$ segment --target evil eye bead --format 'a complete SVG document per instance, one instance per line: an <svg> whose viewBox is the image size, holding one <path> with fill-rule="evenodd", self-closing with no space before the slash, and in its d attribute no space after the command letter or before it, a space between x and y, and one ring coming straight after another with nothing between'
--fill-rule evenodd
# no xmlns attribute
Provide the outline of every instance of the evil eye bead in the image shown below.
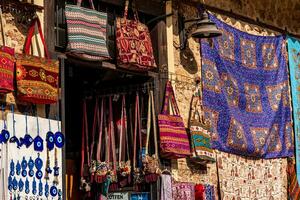
<svg viewBox="0 0 300 200"><path fill-rule="evenodd" d="M39 196L42 196L43 194L43 185L41 179L39 182Z"/></svg>
<svg viewBox="0 0 300 200"><path fill-rule="evenodd" d="M28 148L29 148L33 142L33 138L28 134L26 134L24 138L24 143L27 149Z"/></svg>
<svg viewBox="0 0 300 200"><path fill-rule="evenodd" d="M43 176L43 172L40 170L39 169L36 173L36 178L40 180Z"/></svg>
<svg viewBox="0 0 300 200"><path fill-rule="evenodd" d="M49 193L49 187L48 182L46 182L45 187L45 195L48 199Z"/></svg>
<svg viewBox="0 0 300 200"><path fill-rule="evenodd" d="M33 170L29 170L28 174L29 174L30 177L33 177L34 175L34 171Z"/></svg>
<svg viewBox="0 0 300 200"><path fill-rule="evenodd" d="M16 174L19 175L20 175L21 171L21 165L19 161L17 161L16 168Z"/></svg>
<svg viewBox="0 0 300 200"><path fill-rule="evenodd" d="M64 135L60 132L59 131L55 133L55 144L58 148L62 148L64 146L65 140Z"/></svg>
<svg viewBox="0 0 300 200"><path fill-rule="evenodd" d="M35 137L34 142L34 150L37 151L42 152L43 150L43 139L38 135L39 136Z"/></svg>
<svg viewBox="0 0 300 200"><path fill-rule="evenodd" d="M58 192L57 188L55 187L57 186L52 186L50 189L50 193L52 197L53 197L57 196Z"/></svg>
<svg viewBox="0 0 300 200"><path fill-rule="evenodd" d="M25 193L28 194L29 194L30 190L29 189L29 182L27 178L26 177L25 186Z"/></svg>
<svg viewBox="0 0 300 200"><path fill-rule="evenodd" d="M9 141L10 135L10 134L8 130L4 129L1 131L1 134L3 138L3 142L6 143L7 143L8 139Z"/></svg>
<svg viewBox="0 0 300 200"><path fill-rule="evenodd" d="M12 176L9 176L8 181L8 187L9 191L12 191L13 187L13 183L12 185L13 179L12 181Z"/></svg>
<svg viewBox="0 0 300 200"><path fill-rule="evenodd" d="M19 189L18 188L18 180L17 182L16 178L14 178L12 183L14 191L15 190Z"/></svg>
<svg viewBox="0 0 300 200"><path fill-rule="evenodd" d="M19 181L19 191L22 192L24 187L24 183L21 178Z"/></svg>
<svg viewBox="0 0 300 200"><path fill-rule="evenodd" d="M10 165L10 176L14 176L15 172L15 165L13 160L11 160Z"/></svg>
<svg viewBox="0 0 300 200"><path fill-rule="evenodd" d="M54 144L55 144L54 140L54 136L53 132L49 131L47 134L46 139L47 143L47 147L49 150L50 151L54 149Z"/></svg>
<svg viewBox="0 0 300 200"><path fill-rule="evenodd" d="M0 132L0 144L4 142L4 138L2 134Z"/></svg>
<svg viewBox="0 0 300 200"><path fill-rule="evenodd" d="M39 154L38 153L38 158L35 159L35 165L38 170L41 170L43 165L43 163L42 159L41 159Z"/></svg>

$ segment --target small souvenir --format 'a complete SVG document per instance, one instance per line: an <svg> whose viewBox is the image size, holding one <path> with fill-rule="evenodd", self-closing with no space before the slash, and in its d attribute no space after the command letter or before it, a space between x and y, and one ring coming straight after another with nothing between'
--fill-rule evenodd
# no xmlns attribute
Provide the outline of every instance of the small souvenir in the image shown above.
<svg viewBox="0 0 300 200"><path fill-rule="evenodd" d="M16 174L19 175L20 175L21 171L21 165L19 161L17 161L16 168Z"/></svg>
<svg viewBox="0 0 300 200"><path fill-rule="evenodd" d="M33 162L31 155L30 158L28 162L29 173L28 171L28 173L30 177L33 177L34 175L34 170L33 170L35 163L34 165L34 160Z"/></svg>
<svg viewBox="0 0 300 200"><path fill-rule="evenodd" d="M43 194L43 185L41 179L39 182L39 196L42 196Z"/></svg>
<svg viewBox="0 0 300 200"><path fill-rule="evenodd" d="M49 149L47 149L47 159L46 164L45 177L43 177L47 180L49 180L49 174L53 173L52 172L52 170L50 166L50 160L49 153Z"/></svg>
<svg viewBox="0 0 300 200"><path fill-rule="evenodd" d="M50 192L50 193L52 197L56 197L58 193L58 191L55 185L53 185L52 187L51 185Z"/></svg>
<svg viewBox="0 0 300 200"><path fill-rule="evenodd" d="M15 165L13 160L11 160L10 165L10 176L14 176L15 174Z"/></svg>
<svg viewBox="0 0 300 200"><path fill-rule="evenodd" d="M3 125L3 129L0 134L1 138L0 136L1 140L0 138L0 143L5 142L3 143L7 143L8 140L10 136L9 132L8 132L5 118L4 114L5 110L5 108L6 107L2 106L2 113Z"/></svg>
<svg viewBox="0 0 300 200"><path fill-rule="evenodd" d="M55 165L53 169L54 171L54 175L55 177L53 182L55 183L53 184L58 184L59 182L58 183L59 169L58 164L57 153L57 149L55 149Z"/></svg>
<svg viewBox="0 0 300 200"><path fill-rule="evenodd" d="M24 183L20 177L19 184L19 191L22 192L24 187Z"/></svg>
<svg viewBox="0 0 300 200"><path fill-rule="evenodd" d="M62 134L60 130L59 122L57 119L58 130L54 135L54 140L56 147L61 148L63 147L65 142L65 138L63 134Z"/></svg>
<svg viewBox="0 0 300 200"><path fill-rule="evenodd" d="M9 191L12 191L13 187L13 182L12 184L13 181L12 176L9 176L8 179L8 187Z"/></svg>
<svg viewBox="0 0 300 200"><path fill-rule="evenodd" d="M29 148L33 142L33 138L28 134L28 125L27 118L27 114L25 114L25 118L26 132L24 138L20 138L20 146L25 145L27 149L28 148Z"/></svg>
<svg viewBox="0 0 300 200"><path fill-rule="evenodd" d="M58 200L62 200L62 190L60 188L58 191L58 198L59 196Z"/></svg>
<svg viewBox="0 0 300 200"><path fill-rule="evenodd" d="M25 185L25 193L28 194L29 194L30 190L29 189L29 183L28 178L26 178Z"/></svg>
<svg viewBox="0 0 300 200"><path fill-rule="evenodd" d="M32 194L36 195L37 191L37 184L35 178L33 178L32 187Z"/></svg>
<svg viewBox="0 0 300 200"><path fill-rule="evenodd" d="M27 176L27 171L26 170L27 166L27 162L25 158L24 156L21 164L22 170L22 176L25 177Z"/></svg>
<svg viewBox="0 0 300 200"><path fill-rule="evenodd" d="M53 150L54 148L55 143L54 140L54 135L52 131L48 131L46 137L47 147L49 151Z"/></svg>
<svg viewBox="0 0 300 200"><path fill-rule="evenodd" d="M17 182L16 178L15 176L12 182L13 188L15 190L19 189L18 188L18 180Z"/></svg>
<svg viewBox="0 0 300 200"><path fill-rule="evenodd" d="M43 162L41 158L40 159L40 155L38 152L38 158L36 158L35 162L35 166L37 170L36 173L36 177L37 179L41 179L43 176L43 172L41 170L43 166Z"/></svg>
<svg viewBox="0 0 300 200"><path fill-rule="evenodd" d="M17 148L20 148L20 143L19 139L15 136L15 124L16 122L14 116L14 105L11 106L13 121L12 125L13 123L13 137L10 138L9 142L11 143L15 143L17 144ZM8 132L7 130L7 134L9 134Z"/></svg>
<svg viewBox="0 0 300 200"><path fill-rule="evenodd" d="M48 182L46 182L45 187L45 195L48 199L49 193L49 187Z"/></svg>
<svg viewBox="0 0 300 200"><path fill-rule="evenodd" d="M38 117L36 117L37 121L37 135L34 139L33 141L34 143L34 150L37 151L42 152L43 150L43 139L40 137L39 132L39 124Z"/></svg>

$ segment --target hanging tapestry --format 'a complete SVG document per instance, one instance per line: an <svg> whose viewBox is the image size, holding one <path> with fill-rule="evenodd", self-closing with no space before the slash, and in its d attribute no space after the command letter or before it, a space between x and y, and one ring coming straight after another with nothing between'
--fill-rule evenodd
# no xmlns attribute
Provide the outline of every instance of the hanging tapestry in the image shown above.
<svg viewBox="0 0 300 200"><path fill-rule="evenodd" d="M290 71L291 89L292 95L293 109L294 129L294 133L296 133L295 137L296 153L296 170L298 183L300 183L300 166L299 162L300 162L299 158L300 154L299 150L300 140L299 136L300 114L300 90L299 92L300 84L300 79L299 81L300 75L300 41L293 38L288 38L288 47L289 65Z"/></svg>
<svg viewBox="0 0 300 200"><path fill-rule="evenodd" d="M201 46L202 60L203 102L204 106L205 116L211 123L212 141L212 147L225 152L260 158L274 158L292 156L293 154L292 130L289 91L288 86L287 65L286 56L285 41L282 36L271 37L269 36L255 36L238 30L222 22L212 15L210 17L222 32L222 36L209 40L202 40Z"/></svg>
<svg viewBox="0 0 300 200"><path fill-rule="evenodd" d="M218 174L219 178L221 199L225 200L282 200L287 199L287 159L282 158L280 159L257 159L247 158L240 156L217 151L217 156Z"/></svg>
<svg viewBox="0 0 300 200"><path fill-rule="evenodd" d="M295 160L294 158L290 158L288 161L288 167L287 171L288 175L288 199L291 200L295 200L300 199L300 188L297 179L296 171Z"/></svg>

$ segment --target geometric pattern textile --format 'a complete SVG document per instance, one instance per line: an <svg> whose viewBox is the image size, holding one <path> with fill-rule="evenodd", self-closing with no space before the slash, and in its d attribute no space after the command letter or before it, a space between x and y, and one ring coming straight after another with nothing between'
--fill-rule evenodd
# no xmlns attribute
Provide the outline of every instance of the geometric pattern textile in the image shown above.
<svg viewBox="0 0 300 200"><path fill-rule="evenodd" d="M293 156L294 152L293 143L290 139L292 135L291 122L291 109L287 68L287 62L285 41L283 36L256 36L238 30L222 22L210 14L210 18L222 32L222 35L212 39L201 39L202 67L203 101L205 116L210 122L211 126L212 140L212 147L221 151L241 155L259 158L277 158Z"/></svg>

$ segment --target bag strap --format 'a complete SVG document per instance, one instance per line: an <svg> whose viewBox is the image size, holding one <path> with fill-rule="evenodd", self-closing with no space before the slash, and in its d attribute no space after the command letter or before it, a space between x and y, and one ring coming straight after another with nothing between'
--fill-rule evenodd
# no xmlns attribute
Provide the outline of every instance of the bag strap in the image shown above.
<svg viewBox="0 0 300 200"><path fill-rule="evenodd" d="M156 158L158 158L158 152L157 135L156 118L155 114L154 101L153 92L151 89L149 92L148 109L147 127L147 134L146 145L145 152L146 156L148 154L149 142L150 137L151 123L151 119L152 117L153 131L154 136L155 154Z"/></svg>
<svg viewBox="0 0 300 200"><path fill-rule="evenodd" d="M171 103L171 105L174 111L175 115L179 116L180 114L176 100L174 93L174 91L170 81L167 81L166 85L165 94L165 98L163 107L162 114L169 114L169 113L168 109L170 104L168 103Z"/></svg>
<svg viewBox="0 0 300 200"><path fill-rule="evenodd" d="M0 6L0 18L1 30L2 38L3 46L6 46L5 35L4 25L4 21L3 16L2 9Z"/></svg>
<svg viewBox="0 0 300 200"><path fill-rule="evenodd" d="M113 114L112 102L112 98L110 95L109 100L109 132L111 144L112 154L113 168L114 174L116 174L117 166L116 154L115 143L115 135L114 131Z"/></svg>
<svg viewBox="0 0 300 200"><path fill-rule="evenodd" d="M30 48L32 45L32 38L34 35L35 31L35 27L37 24L39 35L40 33L41 40L44 47L45 55L45 57L49 59L50 57L45 41L40 21L38 17L35 17L32 21L32 22L29 29L27 37L25 44L24 51L25 54L29 54L30 50Z"/></svg>
<svg viewBox="0 0 300 200"><path fill-rule="evenodd" d="M90 8L94 10L95 10L95 9L94 5L93 0L89 0ZM77 0L77 6L81 6L82 4L82 0Z"/></svg>
<svg viewBox="0 0 300 200"><path fill-rule="evenodd" d="M137 1L133 0L132 4L133 6L132 10L133 8L134 17L135 21L139 22L137 21L139 21L138 17L138 13L136 7L136 2ZM130 0L126 0L125 3L124 13L124 17L122 18L125 18L127 21L129 6Z"/></svg>
<svg viewBox="0 0 300 200"><path fill-rule="evenodd" d="M99 115L98 100L99 99L96 99L94 111L94 117L93 121L92 134L92 140L90 148L90 160L93 160L93 154L95 141L96 129L98 124L99 126L98 121L97 119Z"/></svg>
<svg viewBox="0 0 300 200"><path fill-rule="evenodd" d="M100 116L99 115L99 111L97 116L99 127L99 135L98 140L97 153L96 157L97 161L101 162L101 154L102 142L103 126L104 104L104 100L102 97L101 101L101 105Z"/></svg>
<svg viewBox="0 0 300 200"><path fill-rule="evenodd" d="M135 112L135 117L134 134L134 151L133 164L134 170L137 166L136 162L137 160L137 137L139 137L139 148L141 151L142 147L141 129L140 119L140 115L139 100L139 95L137 91L136 95Z"/></svg>
<svg viewBox="0 0 300 200"><path fill-rule="evenodd" d="M84 171L85 157L85 150L87 153L87 161L88 165L90 164L89 155L88 138L88 128L87 113L86 106L86 102L84 99L83 103L83 107L82 111L83 111L82 130L82 136L81 141L82 139L81 148L81 158L82 156L81 165L81 177L85 176L84 175ZM86 150L85 148L86 146Z"/></svg>
<svg viewBox="0 0 300 200"><path fill-rule="evenodd" d="M120 150L119 155L119 164L121 161L125 161L125 156L126 146L127 142L126 144L127 125L126 107L126 99L124 94L122 97L121 119L120 136L119 146Z"/></svg>

